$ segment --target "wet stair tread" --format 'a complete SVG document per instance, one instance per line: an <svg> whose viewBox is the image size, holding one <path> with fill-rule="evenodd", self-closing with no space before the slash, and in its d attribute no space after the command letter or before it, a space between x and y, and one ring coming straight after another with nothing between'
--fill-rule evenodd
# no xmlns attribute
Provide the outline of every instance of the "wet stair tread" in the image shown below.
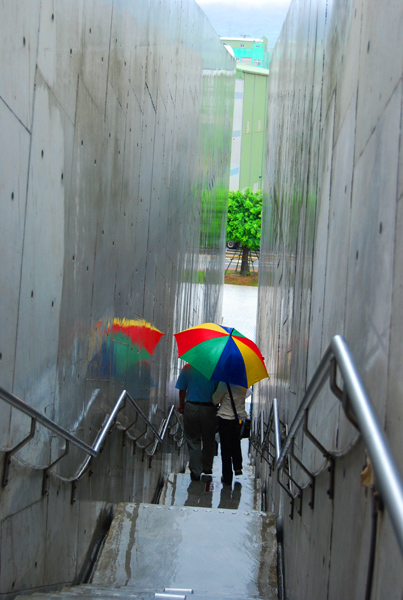
<svg viewBox="0 0 403 600"><path fill-rule="evenodd" d="M127 587L146 590L161 590L165 587L178 588L190 588L194 590L193 600L199 597L267 599L277 598L276 565L277 557L274 518L260 511L201 507L122 503L118 507L93 578L94 584L116 588Z"/></svg>
<svg viewBox="0 0 403 600"><path fill-rule="evenodd" d="M79 598L94 600L101 598L108 600L115 598L118 600L155 600L155 593L164 593L163 589L155 590L140 590L129 588L112 588L90 584L85 584L80 586L69 588L61 592L37 593L26 595L21 594L17 596L18 600L73 600ZM201 594L193 592L192 594L186 593L186 600L267 600L266 597L259 598L236 594Z"/></svg>
<svg viewBox="0 0 403 600"><path fill-rule="evenodd" d="M195 593L186 595L188 600L269 600L277 598L276 569L276 547L274 518L260 511L240 509L207 508L198 506L174 506L122 503L118 507L93 579L93 583L70 588L66 587L60 592L38 593L18 596L19 600L67 600L75 598L153 600L156 592L161 593L165 587L191 588ZM197 553L196 561L188 560Z"/></svg>
<svg viewBox="0 0 403 600"><path fill-rule="evenodd" d="M185 595L188 600L277 600L277 580L276 576L277 552L274 517L255 509L259 496L252 469L245 457L244 476L235 479L232 486L221 485L220 461L215 461L212 477L191 483L189 473L169 475L166 480L159 504L119 504L95 571L92 583L65 588L60 592L18 594L18 600L71 600L76 599L155 600L155 593L162 593L165 588L186 588L194 591Z"/></svg>

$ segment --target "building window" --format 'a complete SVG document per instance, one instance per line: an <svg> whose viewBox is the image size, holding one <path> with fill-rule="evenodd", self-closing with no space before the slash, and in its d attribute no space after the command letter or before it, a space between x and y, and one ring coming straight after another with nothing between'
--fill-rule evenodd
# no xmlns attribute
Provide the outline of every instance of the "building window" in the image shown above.
<svg viewBox="0 0 403 600"><path fill-rule="evenodd" d="M240 62L241 61L240 57L237 56L236 59L237 62Z"/></svg>
<svg viewBox="0 0 403 600"><path fill-rule="evenodd" d="M242 42L240 45L240 48L244 48L245 46Z"/></svg>
<svg viewBox="0 0 403 600"><path fill-rule="evenodd" d="M261 60L254 60L254 65L256 66L260 66L261 64Z"/></svg>
<svg viewBox="0 0 403 600"><path fill-rule="evenodd" d="M256 45L255 48L258 49L260 48L260 45Z"/></svg>

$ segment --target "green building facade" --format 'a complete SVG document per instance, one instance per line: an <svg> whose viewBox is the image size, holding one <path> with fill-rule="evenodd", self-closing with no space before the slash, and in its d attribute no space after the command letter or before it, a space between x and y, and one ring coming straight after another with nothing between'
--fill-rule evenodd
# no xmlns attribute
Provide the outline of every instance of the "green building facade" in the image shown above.
<svg viewBox="0 0 403 600"><path fill-rule="evenodd" d="M263 36L261 39L253 38L221 38L222 42L229 45L233 49L236 60L239 64L267 69L269 69L272 53L268 49L268 42L267 38Z"/></svg>
<svg viewBox="0 0 403 600"><path fill-rule="evenodd" d="M265 69L238 64L237 69L235 93L233 130L231 160L230 185L230 191L242 190L249 187L255 192L262 188L264 168L266 137L268 90L268 79L269 71Z"/></svg>

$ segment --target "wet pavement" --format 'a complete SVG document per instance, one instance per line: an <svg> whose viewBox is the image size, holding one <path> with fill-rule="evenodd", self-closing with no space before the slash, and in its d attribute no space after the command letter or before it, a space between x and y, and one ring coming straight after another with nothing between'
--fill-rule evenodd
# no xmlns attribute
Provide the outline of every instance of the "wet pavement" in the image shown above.
<svg viewBox="0 0 403 600"><path fill-rule="evenodd" d="M95 590L106 589L127 590L127 597L148 600L152 598L186 598L194 600L274 600L277 596L277 580L276 576L277 550L274 517L259 510L260 504L259 484L254 477L254 468L249 459L248 442L245 438L242 442L243 458L243 474L234 478L231 486L221 483L221 456L215 456L212 476L202 476L201 481L191 481L190 471L180 474L172 474L167 478L158 504L119 504L92 583Z"/></svg>
<svg viewBox="0 0 403 600"><path fill-rule="evenodd" d="M277 598L276 564L277 555L274 517L259 510L260 494L248 456L248 440L243 440L243 475L235 477L231 486L221 483L221 456L215 457L212 476L203 476L200 482L191 481L190 472L170 475L167 479L158 504L120 504L118 508L93 580L93 585L118 590L126 589L135 598L170 597L168 590L176 590L172 596L197 600L269 600Z"/></svg>
<svg viewBox="0 0 403 600"><path fill-rule="evenodd" d="M167 588L178 590L192 590L185 594L189 600L225 600L274 600L276 596L276 544L273 519L261 512L194 507L167 506L144 504L119 504L114 520L92 584L119 590L125 588L132 593L141 592L141 597L150 600L157 594L163 594Z"/></svg>
<svg viewBox="0 0 403 600"><path fill-rule="evenodd" d="M256 325L257 315L258 293L258 288L251 286L244 286L225 284L224 286L222 316L222 324L226 326L235 327L244 335L256 342Z"/></svg>
<svg viewBox="0 0 403 600"><path fill-rule="evenodd" d="M259 480L254 479L254 468L251 464L248 454L249 440L243 439L241 443L243 456L243 475L234 477L231 486L221 483L221 462L220 449L214 460L212 476L202 476L201 482L191 481L189 470L184 474L171 474L167 479L160 498L160 504L179 506L196 506L208 508L221 508L247 510L261 510L261 498Z"/></svg>

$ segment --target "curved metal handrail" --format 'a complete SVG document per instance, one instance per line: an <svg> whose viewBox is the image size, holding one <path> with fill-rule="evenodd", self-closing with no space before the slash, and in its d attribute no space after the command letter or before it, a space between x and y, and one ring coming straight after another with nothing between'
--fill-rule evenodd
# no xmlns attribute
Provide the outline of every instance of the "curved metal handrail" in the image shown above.
<svg viewBox="0 0 403 600"><path fill-rule="evenodd" d="M74 445L94 457L97 455L97 451L93 448L57 424L17 397L5 390L4 388L0 387L0 398L4 400L13 407L23 412L40 423L48 429L54 432L73 444Z"/></svg>
<svg viewBox="0 0 403 600"><path fill-rule="evenodd" d="M167 418L162 421L159 432L126 390L122 391L112 410L96 437L92 446L84 442L68 431L5 389L0 386L0 398L13 407L24 413L31 418L31 433L13 448L5 453L2 486L6 486L8 482L8 474L12 456L35 436L35 427L37 422L62 438L67 442L63 453L50 465L44 469L45 477L51 472L60 479L74 482L80 479L87 470L91 460L97 457L102 449L108 434L116 422L117 415L124 407L127 399L146 425L152 431L154 438L153 450L148 454L150 460L164 440L168 430L176 425L183 429L175 411L175 405L171 406ZM60 460L67 455L70 444L85 452L87 456L77 473L70 479L63 477L50 469ZM179 449L183 445L180 441L175 443ZM170 425L174 415L177 421ZM135 443L137 441L131 438Z"/></svg>
<svg viewBox="0 0 403 600"><path fill-rule="evenodd" d="M276 398L273 404L274 423L275 433L275 459L272 467L278 472L283 469L297 433L304 421L308 410L315 400L327 379L331 377L332 390L343 402L343 407L349 420L355 425L360 432L371 462L375 476L378 490L389 513L398 543L403 555L403 485L401 477L387 441L380 426L374 409L360 377L348 345L341 335L336 335L332 339L308 387L290 427L282 448ZM335 365L337 365L344 383L344 393L337 388L335 381Z"/></svg>

